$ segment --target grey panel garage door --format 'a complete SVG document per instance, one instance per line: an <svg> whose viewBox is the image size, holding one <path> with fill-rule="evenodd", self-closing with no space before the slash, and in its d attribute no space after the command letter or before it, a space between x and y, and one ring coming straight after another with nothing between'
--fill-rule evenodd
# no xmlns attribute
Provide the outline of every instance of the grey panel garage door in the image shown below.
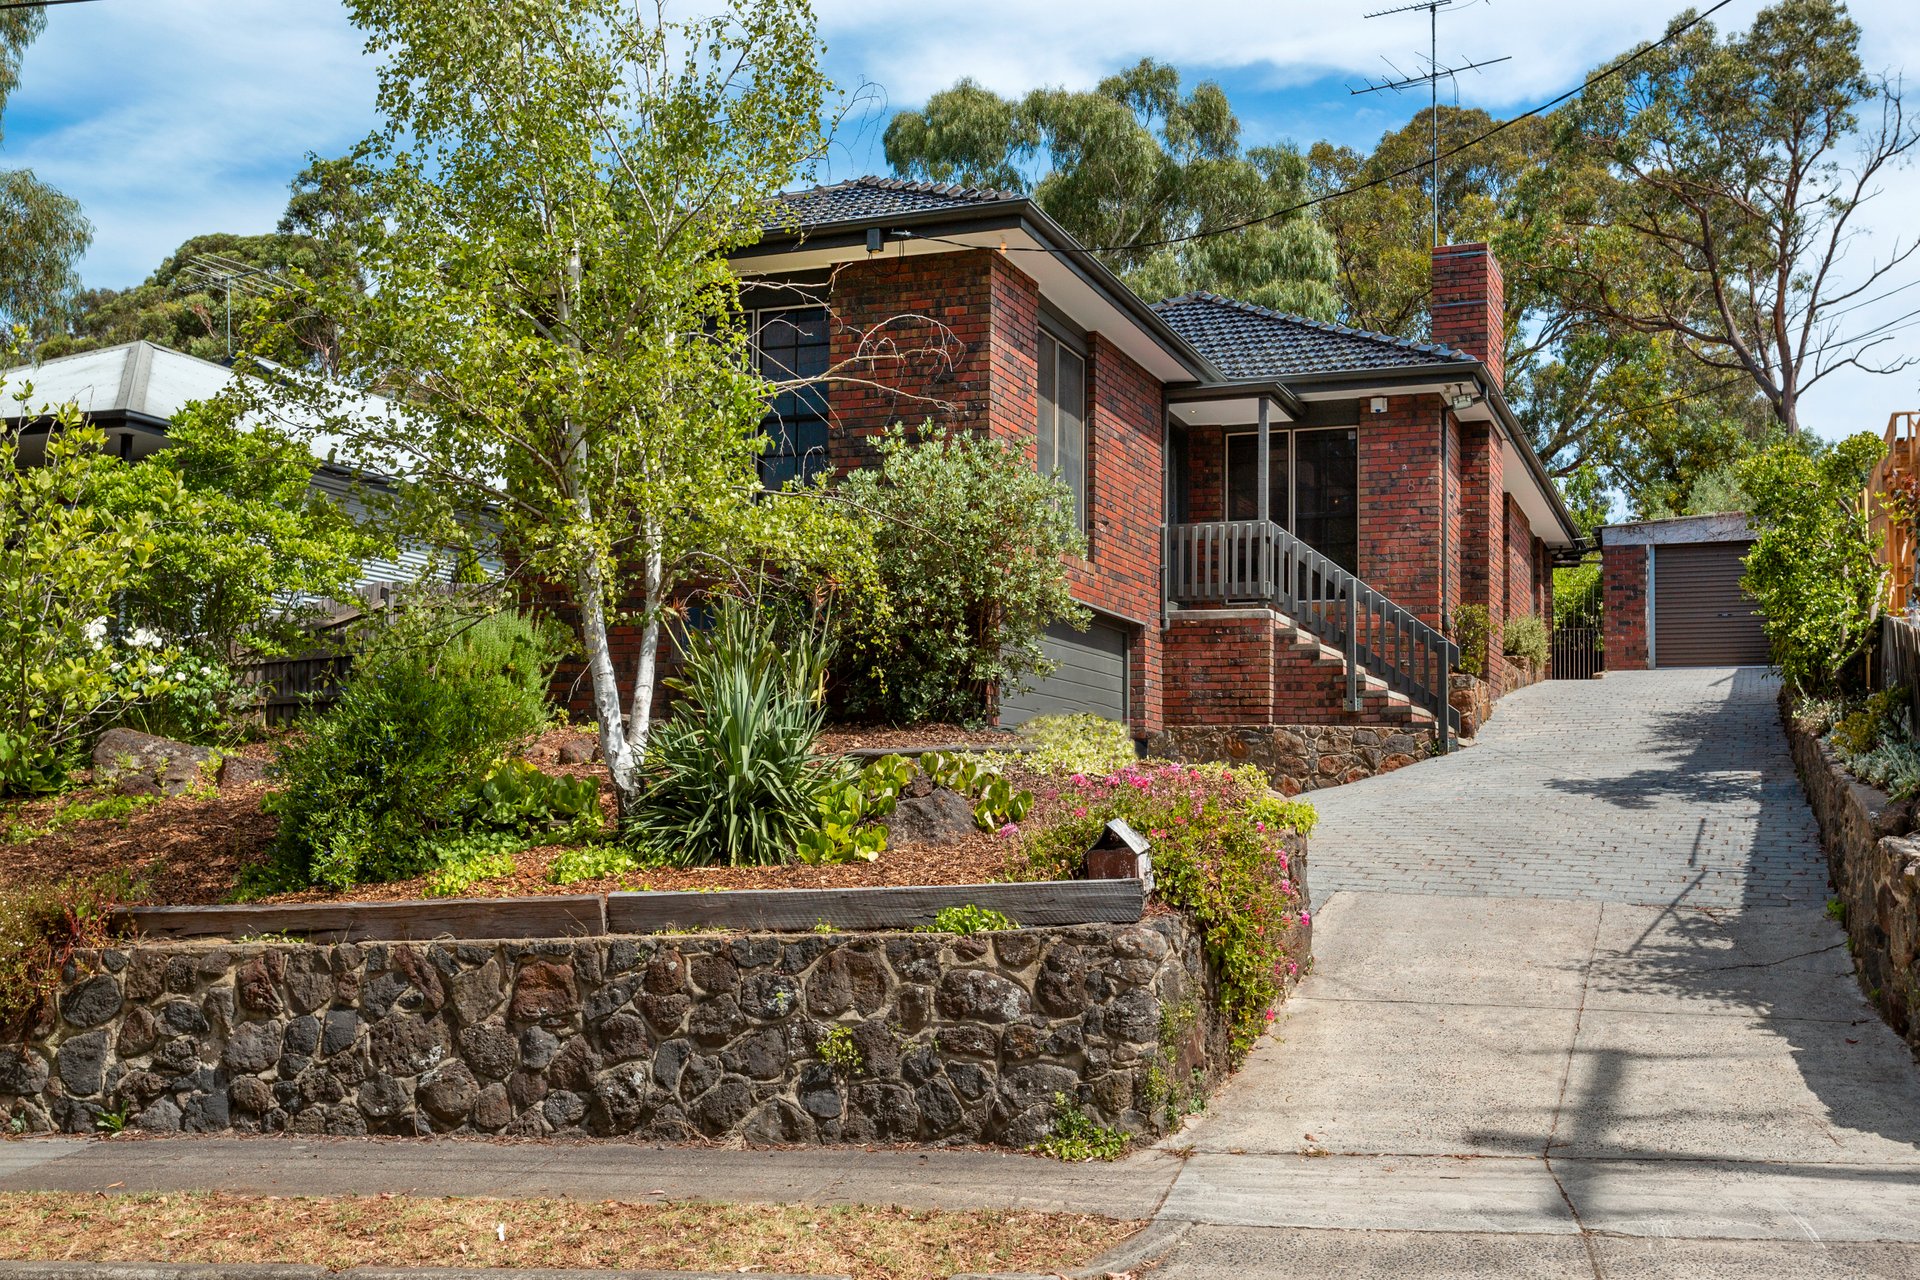
<svg viewBox="0 0 1920 1280"><path fill-rule="evenodd" d="M1027 688L1002 700L1001 723L1010 727L1040 714L1088 712L1124 722L1128 719L1128 638L1124 630L1095 622L1083 633L1063 625L1052 627L1042 636L1042 650L1056 668L1046 677L1029 677Z"/></svg>
<svg viewBox="0 0 1920 1280"><path fill-rule="evenodd" d="M1757 606L1739 589L1744 557L1751 548L1751 542L1662 544L1654 548L1654 666L1663 667L1758 665L1769 663L1770 655Z"/></svg>

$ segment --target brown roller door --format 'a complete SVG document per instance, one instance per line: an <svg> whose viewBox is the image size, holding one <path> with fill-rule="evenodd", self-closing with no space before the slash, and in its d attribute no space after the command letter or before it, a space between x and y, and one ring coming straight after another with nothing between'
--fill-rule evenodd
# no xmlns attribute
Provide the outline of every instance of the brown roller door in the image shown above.
<svg viewBox="0 0 1920 1280"><path fill-rule="evenodd" d="M1771 660L1757 607L1738 587L1751 542L1662 544L1653 548L1654 610L1654 666L1661 667L1764 665Z"/></svg>

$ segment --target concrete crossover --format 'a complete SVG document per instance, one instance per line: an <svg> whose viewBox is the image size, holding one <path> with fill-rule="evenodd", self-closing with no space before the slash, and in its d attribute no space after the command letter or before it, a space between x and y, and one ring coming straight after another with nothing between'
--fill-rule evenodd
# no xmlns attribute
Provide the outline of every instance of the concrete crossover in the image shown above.
<svg viewBox="0 0 1920 1280"><path fill-rule="evenodd" d="M1162 1216L1196 1223L1159 1275L1733 1275L1920 1274L1920 1069L1859 992L1841 931L1824 916L1825 864L1778 725L1775 682L1762 671L1643 672L1536 686L1503 701L1478 744L1451 756L1313 796L1323 822L1313 841L1316 966L1265 1043L1202 1119L1166 1144L1187 1154Z"/></svg>

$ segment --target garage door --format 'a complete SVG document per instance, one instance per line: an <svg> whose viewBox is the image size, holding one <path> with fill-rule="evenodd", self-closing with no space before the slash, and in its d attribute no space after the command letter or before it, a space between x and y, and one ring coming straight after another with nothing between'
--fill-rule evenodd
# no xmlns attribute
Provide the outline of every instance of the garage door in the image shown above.
<svg viewBox="0 0 1920 1280"><path fill-rule="evenodd" d="M1088 712L1125 723L1128 717L1128 636L1121 629L1096 622L1083 633L1061 624L1051 628L1042 636L1041 649L1056 669L1046 677L1029 677L1027 689L1003 698L1000 723L1011 727L1040 714Z"/></svg>
<svg viewBox="0 0 1920 1280"><path fill-rule="evenodd" d="M1654 620L1654 666L1661 667L1764 665L1771 659L1757 606L1739 590L1743 558L1751 548L1751 542L1658 545L1653 550Z"/></svg>

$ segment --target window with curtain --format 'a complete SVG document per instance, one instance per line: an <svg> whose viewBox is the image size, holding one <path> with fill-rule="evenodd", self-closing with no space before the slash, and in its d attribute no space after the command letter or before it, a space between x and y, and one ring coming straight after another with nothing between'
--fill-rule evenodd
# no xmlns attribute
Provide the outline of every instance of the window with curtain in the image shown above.
<svg viewBox="0 0 1920 1280"><path fill-rule="evenodd" d="M1084 357L1044 329L1039 336L1038 419L1038 470L1043 474L1057 474L1072 489L1076 522L1083 531L1087 526L1088 487L1086 437L1086 363Z"/></svg>
<svg viewBox="0 0 1920 1280"><path fill-rule="evenodd" d="M757 459L762 487L777 490L792 480L810 481L827 467L827 387L818 383L780 392L772 399L761 429L772 441ZM815 378L825 373L831 359L827 310L823 306L756 311L753 331L755 355L761 375L776 383L798 378Z"/></svg>

